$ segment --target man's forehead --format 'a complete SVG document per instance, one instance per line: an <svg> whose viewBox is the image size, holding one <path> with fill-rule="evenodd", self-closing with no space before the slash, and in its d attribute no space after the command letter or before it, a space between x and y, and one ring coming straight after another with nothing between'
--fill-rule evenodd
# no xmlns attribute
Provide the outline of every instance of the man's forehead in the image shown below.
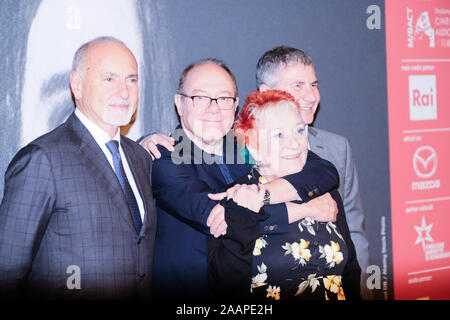
<svg viewBox="0 0 450 320"><path fill-rule="evenodd" d="M307 65L304 64L299 61L291 61L287 63L281 63L279 69L279 71L289 73L287 72L292 72L299 71L303 73L304 72L309 72L313 74L315 74L315 70L313 64Z"/></svg>
<svg viewBox="0 0 450 320"><path fill-rule="evenodd" d="M100 71L112 73L123 73L118 71L128 70L129 73L137 74L137 62L133 54L125 47L115 46L117 47L97 47L89 48L84 59L82 63L86 71L98 70Z"/></svg>
<svg viewBox="0 0 450 320"><path fill-rule="evenodd" d="M206 63L193 67L187 74L185 79L184 88L195 91L200 92L206 92L210 91L221 92L226 92L233 93L234 89L234 83L232 78L225 69L219 66L212 63Z"/></svg>

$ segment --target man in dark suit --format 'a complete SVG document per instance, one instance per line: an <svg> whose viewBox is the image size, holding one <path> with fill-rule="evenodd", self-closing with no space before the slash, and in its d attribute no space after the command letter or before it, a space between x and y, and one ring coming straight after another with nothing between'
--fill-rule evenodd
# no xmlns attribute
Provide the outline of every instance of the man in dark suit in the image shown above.
<svg viewBox="0 0 450 320"><path fill-rule="evenodd" d="M221 192L234 181L250 171L251 166L237 160L236 147L231 130L238 102L238 92L234 76L223 62L213 59L206 59L186 67L180 78L177 92L173 98L182 124L172 135L175 141L173 153L161 147L161 157L154 162L152 175L153 189L158 208L158 225L155 249L153 290L156 298L202 299L213 298L207 282L207 237L211 234L217 237L226 233L227 225L224 216L224 207L209 198L208 194ZM271 205L266 209L271 216L260 224L261 231L266 234L283 232L287 230L289 223L308 216L327 221L335 219L337 210L333 207L331 197L320 200L315 197L337 186L337 172L332 164L310 153L304 170L295 177L286 177L264 185L270 192L265 194L264 202ZM317 210L318 217L307 210L305 205L292 203L292 210L288 210L285 200L279 201L283 197L293 195L293 200L300 196L303 201L322 201L326 204Z"/></svg>
<svg viewBox="0 0 450 320"><path fill-rule="evenodd" d="M300 107L301 115L308 127L308 135L309 149L321 157L330 161L335 165L339 173L339 192L343 201L351 236L356 248L358 261L361 267L361 292L364 298L368 299L372 296L365 283L367 276L366 270L369 263L369 245L365 230L365 218L360 195L358 179L355 163L348 140L343 136L310 126L313 122L320 100L320 95L318 87L318 81L315 73L313 61L310 56L300 49L284 46L279 46L268 51L262 55L257 64L256 76L257 86L260 91L275 89L287 91L295 98Z"/></svg>
<svg viewBox="0 0 450 320"><path fill-rule="evenodd" d="M152 164L147 152L134 142L120 134L120 127L128 123L136 109L138 98L138 71L136 59L129 49L119 40L108 36L92 40L80 47L74 57L70 83L76 107L75 112L61 126L31 142L17 153L6 171L4 195L0 208L0 293L2 297L22 297L68 299L120 299L149 298L152 273L153 251L156 223L156 213L149 176Z"/></svg>

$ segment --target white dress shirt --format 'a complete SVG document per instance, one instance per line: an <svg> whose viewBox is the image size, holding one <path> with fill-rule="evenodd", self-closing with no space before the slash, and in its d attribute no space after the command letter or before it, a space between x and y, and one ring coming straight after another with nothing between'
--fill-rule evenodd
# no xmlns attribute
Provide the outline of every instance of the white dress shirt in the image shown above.
<svg viewBox="0 0 450 320"><path fill-rule="evenodd" d="M111 140L115 140L119 142L119 150L121 157L124 170L137 202L142 221L144 221L144 216L145 212L143 202L136 184L132 173L128 164L127 159L121 146L120 141L120 129L118 129L116 135L111 139L105 131L99 127L89 119L77 108L75 110L75 114L85 127L86 127L105 155L113 170L114 170L113 159L111 153L105 145Z"/></svg>

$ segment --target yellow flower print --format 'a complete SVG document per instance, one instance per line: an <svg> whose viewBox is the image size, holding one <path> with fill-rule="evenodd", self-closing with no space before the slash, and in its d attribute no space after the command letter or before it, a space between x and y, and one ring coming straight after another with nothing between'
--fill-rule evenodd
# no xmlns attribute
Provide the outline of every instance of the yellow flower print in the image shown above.
<svg viewBox="0 0 450 320"><path fill-rule="evenodd" d="M338 292L338 300L346 300L344 293L344 291L342 287L339 287Z"/></svg>
<svg viewBox="0 0 450 320"><path fill-rule="evenodd" d="M339 243L335 243L334 241L331 241L331 245L333 252L333 260L335 260L337 264L338 264L343 261L343 255L341 251L340 253L340 248Z"/></svg>
<svg viewBox="0 0 450 320"><path fill-rule="evenodd" d="M262 176L261 176L258 178L258 182L261 184L263 184L267 183L267 180Z"/></svg>
<svg viewBox="0 0 450 320"><path fill-rule="evenodd" d="M265 282L267 279L267 275L266 270L267 272L267 266L263 263L259 266L257 266L258 270L258 274L256 276L252 277L252 283L250 288L250 292L253 292L253 288L255 288L266 285L268 284Z"/></svg>
<svg viewBox="0 0 450 320"><path fill-rule="evenodd" d="M273 286L273 287L269 285L269 288L267 289L267 293L266 297L269 298L273 298L275 300L280 300L280 296L281 288L279 287Z"/></svg>
<svg viewBox="0 0 450 320"><path fill-rule="evenodd" d="M340 248L339 243L337 243L333 241L331 241L331 245L325 245L324 247L320 246L319 251L322 255L318 258L325 258L327 262L328 267L331 268L343 261L343 255L341 251L340 253Z"/></svg>
<svg viewBox="0 0 450 320"><path fill-rule="evenodd" d="M311 250L307 249L310 243L309 241L305 241L304 239L301 239L300 243L294 243L293 246L293 254L296 259L302 258L306 260L308 262L311 257L310 251Z"/></svg>
<svg viewBox="0 0 450 320"><path fill-rule="evenodd" d="M338 300L345 300L345 297L343 289L341 283L341 276L331 275L324 278L324 285L326 289L336 294L337 294Z"/></svg>
<svg viewBox="0 0 450 320"><path fill-rule="evenodd" d="M326 276L324 279L324 285L326 289L334 293L337 293L338 289L341 284L341 276L331 275L330 276Z"/></svg>
<svg viewBox="0 0 450 320"><path fill-rule="evenodd" d="M261 255L261 249L266 247L267 243L267 241L263 238L265 237L261 237L257 239L256 238L255 245L253 252L253 255L256 256Z"/></svg>
<svg viewBox="0 0 450 320"><path fill-rule="evenodd" d="M299 243L295 242L291 243L285 243L285 245L281 247L286 250L285 255L290 254L292 254L295 260L299 260L299 261L301 265L305 265L307 260L308 262L312 256L309 249L307 249L310 243L309 241L305 241L304 239L300 239Z"/></svg>

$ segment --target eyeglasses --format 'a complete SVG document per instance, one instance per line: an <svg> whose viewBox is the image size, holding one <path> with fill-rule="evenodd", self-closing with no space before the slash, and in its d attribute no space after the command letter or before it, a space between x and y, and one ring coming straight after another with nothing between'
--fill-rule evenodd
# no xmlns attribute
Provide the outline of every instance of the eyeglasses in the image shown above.
<svg viewBox="0 0 450 320"><path fill-rule="evenodd" d="M177 93L184 97L192 99L195 108L204 109L210 106L213 100L214 101L216 102L220 109L225 110L230 110L234 108L237 98L235 97L224 97L212 98L208 96L190 96L183 93Z"/></svg>

